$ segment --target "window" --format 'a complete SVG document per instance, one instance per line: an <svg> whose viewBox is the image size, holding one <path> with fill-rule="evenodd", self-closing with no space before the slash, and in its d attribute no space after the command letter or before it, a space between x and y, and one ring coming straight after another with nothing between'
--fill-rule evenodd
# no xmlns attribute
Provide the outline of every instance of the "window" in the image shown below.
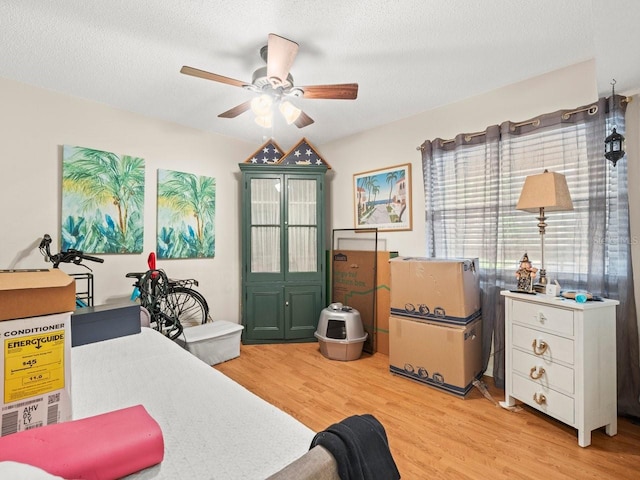
<svg viewBox="0 0 640 480"><path fill-rule="evenodd" d="M427 256L446 258L456 257L479 258L483 316L483 358L487 366L493 340L494 360L493 375L497 387L504 387L504 314L500 290L516 288L515 272L525 251L535 267L540 268L541 247L537 215L515 209L525 178L529 175L542 173L545 169L565 174L575 210L567 212L550 212L546 214L545 255L544 263L549 281L557 279L564 289L585 289L602 296L621 300L617 318L632 327L636 320L630 264L628 200L627 193L627 163L621 160L615 167L604 159L604 139L611 130L607 99L602 98L597 103L570 111L559 111L522 123L507 122L487 128L485 132L459 135L453 140L434 139L422 145L427 245ZM620 133L624 132L624 112L626 105L621 103L615 123ZM629 366L629 357L623 363Z"/></svg>
<svg viewBox="0 0 640 480"><path fill-rule="evenodd" d="M604 248L605 273L622 270L619 263L619 240L611 237L620 227L620 217L613 213L619 211L619 185L626 182L626 169L614 168L602 157L604 134L599 138L600 156L596 162L589 161L593 140L588 138L592 129L587 122L579 121L566 124L562 122L522 134L513 132L509 122L501 126L501 135L488 134L478 143L445 148L434 153L432 159L424 165L427 231L427 255L438 257L478 257L482 269L496 270L507 288L522 256L526 251L536 267L540 267L541 249L537 215L515 209L525 178L530 175L542 173L545 169L565 174L574 206L574 211L546 213L545 264L549 280L557 278L572 288L578 288L587 281L593 259L591 248L593 242L601 243Z"/></svg>

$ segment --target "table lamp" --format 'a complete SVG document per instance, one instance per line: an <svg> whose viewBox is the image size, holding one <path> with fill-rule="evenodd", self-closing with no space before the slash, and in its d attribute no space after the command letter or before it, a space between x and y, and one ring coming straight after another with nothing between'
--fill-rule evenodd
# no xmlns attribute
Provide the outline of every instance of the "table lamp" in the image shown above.
<svg viewBox="0 0 640 480"><path fill-rule="evenodd" d="M534 290L539 293L546 293L547 278L544 262L544 238L546 226L546 222L545 212L562 211L566 211L573 210L573 205L567 185L565 176L559 173L549 171L545 169L544 173L526 177L516 208L516 209L539 214L537 218L541 242L541 267L539 271L538 283L534 284Z"/></svg>

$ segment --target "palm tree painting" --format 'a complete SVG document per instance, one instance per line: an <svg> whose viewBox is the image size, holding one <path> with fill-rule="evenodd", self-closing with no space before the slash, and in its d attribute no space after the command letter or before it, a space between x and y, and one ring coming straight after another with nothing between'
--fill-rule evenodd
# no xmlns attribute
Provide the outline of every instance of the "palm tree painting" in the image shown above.
<svg viewBox="0 0 640 480"><path fill-rule="evenodd" d="M382 231L411 230L411 226L410 164L405 164L378 170L359 173L354 175L354 196L355 222L356 228L377 228Z"/></svg>
<svg viewBox="0 0 640 480"><path fill-rule="evenodd" d="M168 259L175 258L207 258L214 257L215 251L215 213L216 183L214 178L169 170L158 170L157 251L158 258Z"/></svg>
<svg viewBox="0 0 640 480"><path fill-rule="evenodd" d="M82 147L63 145L61 249L73 248L89 253L141 253L143 249L144 222L143 217L145 165L144 159L136 157Z"/></svg>

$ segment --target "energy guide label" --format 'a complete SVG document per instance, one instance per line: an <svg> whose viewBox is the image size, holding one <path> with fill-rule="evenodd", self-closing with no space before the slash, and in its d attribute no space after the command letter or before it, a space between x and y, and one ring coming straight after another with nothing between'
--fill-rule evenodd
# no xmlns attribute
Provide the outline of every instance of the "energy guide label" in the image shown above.
<svg viewBox="0 0 640 480"><path fill-rule="evenodd" d="M65 374L64 363L65 335L64 331L55 331L47 333L25 336L4 340L4 364L5 368L4 387L4 402L9 403L37 395L45 394L52 391L64 388L65 383L64 372Z"/></svg>

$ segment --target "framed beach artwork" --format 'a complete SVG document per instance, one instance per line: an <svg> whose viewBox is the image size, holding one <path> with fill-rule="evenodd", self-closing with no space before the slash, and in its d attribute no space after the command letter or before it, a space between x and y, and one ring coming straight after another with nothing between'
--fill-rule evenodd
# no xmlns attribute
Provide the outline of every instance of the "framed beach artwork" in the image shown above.
<svg viewBox="0 0 640 480"><path fill-rule="evenodd" d="M215 217L216 183L215 178L170 170L158 170L157 209L157 256L161 259L196 258L210 258L215 256Z"/></svg>
<svg viewBox="0 0 640 480"><path fill-rule="evenodd" d="M411 180L411 164L403 164L381 169L358 173L353 175L355 228L376 228L380 231L399 231L412 229Z"/></svg>
<svg viewBox="0 0 640 480"><path fill-rule="evenodd" d="M88 253L139 253L143 252L145 165L144 159L128 155L123 155L84 147L64 145L62 155L62 167L61 250L76 249Z"/></svg>

